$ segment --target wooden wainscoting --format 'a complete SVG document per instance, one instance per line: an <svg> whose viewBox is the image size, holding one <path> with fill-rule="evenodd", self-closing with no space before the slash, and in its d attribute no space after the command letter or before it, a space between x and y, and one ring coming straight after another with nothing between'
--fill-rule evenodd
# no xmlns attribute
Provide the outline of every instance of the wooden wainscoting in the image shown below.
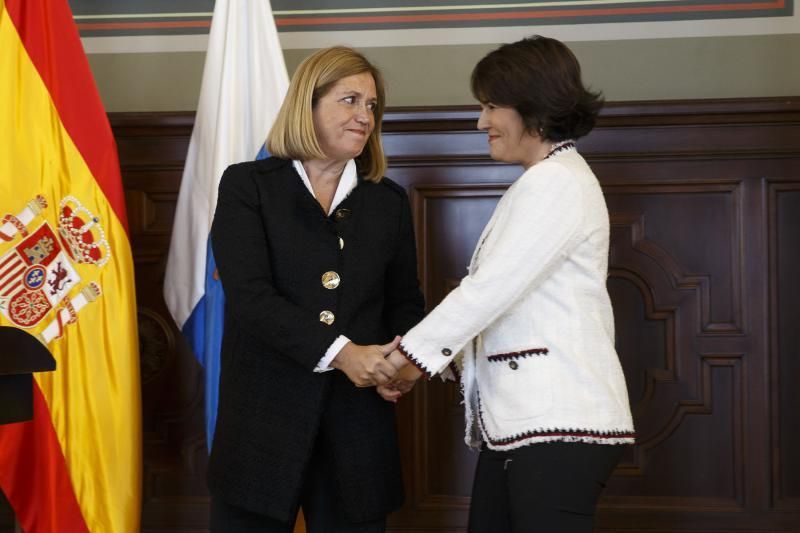
<svg viewBox="0 0 800 533"><path fill-rule="evenodd" d="M800 524L800 395L794 392L800 375L800 142L800 98L616 103L606 105L597 128L578 144L602 183L613 223L609 286L615 307L618 347L626 374L639 440L619 465L600 502L595 530L606 532L799 532ZM144 444L143 530L148 531L204 531L207 523L206 460L201 371L168 316L161 294L173 216L193 119L192 114L110 114L122 166L135 259L143 378ZM460 281L480 231L506 187L521 173L519 168L490 161L484 135L475 130L476 108L391 109L384 118L385 146L390 159L389 176L409 190L416 223L421 281L431 308ZM432 381L419 386L398 408L407 492L406 505L390 519L391 532L465 532L475 454L464 447L461 399L455 386Z"/></svg>
<svg viewBox="0 0 800 533"><path fill-rule="evenodd" d="M639 442L623 459L605 491L596 521L596 531L800 532L800 395L792 393L800 374L800 283L795 273L800 271L800 99L627 103L607 105L598 127L578 145L602 183L613 224L609 285L615 309L618 348L626 374ZM474 131L476 112L467 109L395 111L386 125L386 147L392 158L390 176L409 188L416 222L420 276L430 307L436 304L462 277L480 231L506 187L519 173L519 169L487 160L485 135ZM408 493L408 504L391 521L398 531L464 531L475 456L464 447L461 400L455 385L431 382L415 390L411 401L399 404Z"/></svg>

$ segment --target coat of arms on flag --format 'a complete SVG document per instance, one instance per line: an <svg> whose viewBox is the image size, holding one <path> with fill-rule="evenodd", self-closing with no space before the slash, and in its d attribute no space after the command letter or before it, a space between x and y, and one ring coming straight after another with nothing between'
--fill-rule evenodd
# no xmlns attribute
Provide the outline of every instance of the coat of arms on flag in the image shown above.
<svg viewBox="0 0 800 533"><path fill-rule="evenodd" d="M141 531L141 392L133 260L127 226L125 199L114 138L91 74L67 0L0 0L0 217L0 326L23 330L41 340L56 361L56 371L32 376L33 416L30 420L0 425L0 487L22 529L27 533L91 532L126 533Z"/></svg>
<svg viewBox="0 0 800 533"><path fill-rule="evenodd" d="M54 311L51 321L40 334L40 340L45 344L62 336L66 326L77 321L80 309L97 299L101 293L100 286L90 279L73 299L67 294L83 281L73 263L90 264L101 267L109 261L111 250L99 220L72 195L61 199L58 215L58 227L54 228L41 216L48 206L47 200L40 194L17 215L5 214L0 229L0 241L11 242L19 235L22 239L8 251L0 250L0 313L16 326L23 328L33 328Z"/></svg>

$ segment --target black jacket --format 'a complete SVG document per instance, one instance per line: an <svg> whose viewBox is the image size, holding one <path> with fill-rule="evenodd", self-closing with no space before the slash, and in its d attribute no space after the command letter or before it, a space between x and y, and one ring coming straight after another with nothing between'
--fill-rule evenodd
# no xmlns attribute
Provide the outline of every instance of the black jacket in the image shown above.
<svg viewBox="0 0 800 533"><path fill-rule="evenodd" d="M312 370L340 333L359 344L383 344L404 333L422 318L424 305L418 282L415 245L409 203L403 188L385 178L379 184L361 180L332 216L326 216L288 160L272 158L230 166L221 178L219 197L211 232L212 246L226 297L225 329L222 345L218 418L209 466L208 480L211 493L229 503L285 521L296 507L310 455L315 443L321 444L339 482L338 493L347 518L353 521L376 520L402 504L403 493L393 404L381 400L374 388L356 388L341 371L316 373ZM328 271L338 272L342 283L335 289L324 288L321 278ZM336 317L330 326L320 321L320 312L329 311Z"/></svg>

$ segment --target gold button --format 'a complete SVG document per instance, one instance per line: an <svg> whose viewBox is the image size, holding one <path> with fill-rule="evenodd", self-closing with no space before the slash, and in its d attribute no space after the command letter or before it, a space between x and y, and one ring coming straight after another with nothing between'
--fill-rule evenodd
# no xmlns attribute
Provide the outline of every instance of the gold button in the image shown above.
<svg viewBox="0 0 800 533"><path fill-rule="evenodd" d="M340 250L342 250L344 246L344 241L340 236L339 239L339 244Z"/></svg>
<svg viewBox="0 0 800 533"><path fill-rule="evenodd" d="M323 286L327 289L333 289L337 288L340 284L341 280L339 274L333 271L328 271L323 274L321 278Z"/></svg>
<svg viewBox="0 0 800 533"><path fill-rule="evenodd" d="M352 212L348 209L344 208L337 210L334 215L337 222L345 219L349 217L351 213Z"/></svg>
<svg viewBox="0 0 800 533"><path fill-rule="evenodd" d="M320 321L326 324L326 325L330 325L334 322L335 318L335 316L333 312L326 310L325 310L320 313L319 318L320 316Z"/></svg>

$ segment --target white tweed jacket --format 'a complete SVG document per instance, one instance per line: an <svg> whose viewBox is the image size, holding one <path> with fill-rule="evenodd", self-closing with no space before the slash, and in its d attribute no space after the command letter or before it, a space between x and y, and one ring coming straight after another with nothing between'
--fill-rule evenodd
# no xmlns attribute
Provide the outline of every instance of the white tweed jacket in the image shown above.
<svg viewBox="0 0 800 533"><path fill-rule="evenodd" d="M609 244L609 217L599 183L584 159L573 148L559 152L528 169L503 195L478 242L465 278L429 315L403 338L400 351L429 376L440 373L446 378L454 370L459 374L465 399L467 427L465 441L473 447L485 441L490 449L503 450L538 442L559 441L619 444L634 442L634 431L625 381L614 343L614 319L606 285Z"/></svg>

